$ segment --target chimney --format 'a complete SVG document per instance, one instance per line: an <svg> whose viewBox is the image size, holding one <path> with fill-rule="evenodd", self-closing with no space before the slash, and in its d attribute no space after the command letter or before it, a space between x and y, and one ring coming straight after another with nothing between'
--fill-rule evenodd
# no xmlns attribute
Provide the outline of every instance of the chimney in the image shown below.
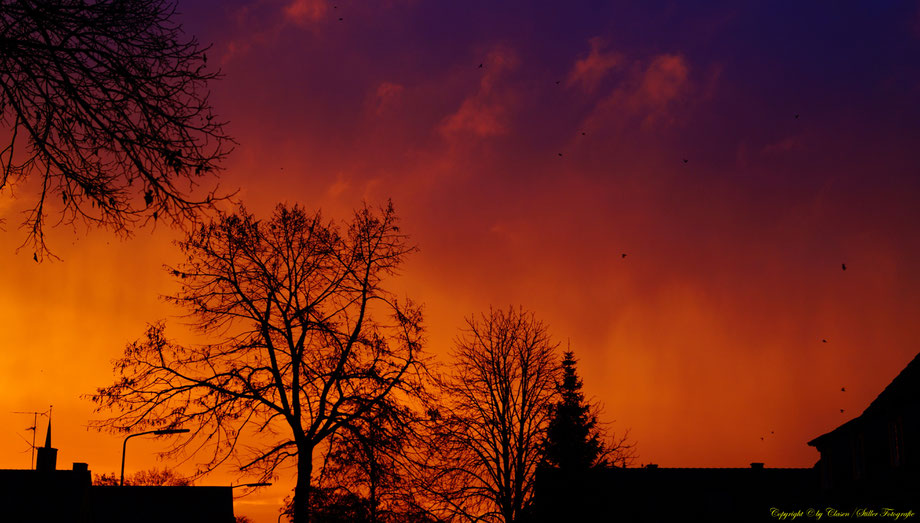
<svg viewBox="0 0 920 523"><path fill-rule="evenodd" d="M45 445L37 449L37 457L36 470L41 471L54 471L56 467L57 449L51 447L51 424L50 418L46 435Z"/></svg>

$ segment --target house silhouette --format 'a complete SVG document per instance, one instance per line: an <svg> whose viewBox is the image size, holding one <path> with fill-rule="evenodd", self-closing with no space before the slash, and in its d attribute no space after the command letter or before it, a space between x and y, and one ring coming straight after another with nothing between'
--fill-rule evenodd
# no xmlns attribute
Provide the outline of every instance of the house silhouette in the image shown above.
<svg viewBox="0 0 920 523"><path fill-rule="evenodd" d="M60 470L56 468L57 449L51 447L51 426L49 422L45 443L38 451L35 470L0 470L0 522L71 523L152 523L156 522L207 523L234 523L232 487L118 486L102 486L92 485L90 469L86 463L74 463L71 470Z"/></svg>
<svg viewBox="0 0 920 523"><path fill-rule="evenodd" d="M918 354L860 415L829 432L815 438L807 443L820 451L820 459L816 465L820 479L820 489L826 497L836 500L851 500L867 503L901 504L914 503L914 510L920 509L920 449L920 354Z"/></svg>
<svg viewBox="0 0 920 523"><path fill-rule="evenodd" d="M835 429L808 442L820 452L820 460L812 468L766 468L763 463L751 463L749 468L666 468L651 465L641 468L600 468L569 474L550 468L538 471L534 506L528 522L582 521L644 523L675 522L712 522L815 521L819 511L825 520L895 520L891 513L902 514L897 520L916 519L920 510L920 357L919 353L860 415ZM828 516L829 509L835 511L835 516Z"/></svg>

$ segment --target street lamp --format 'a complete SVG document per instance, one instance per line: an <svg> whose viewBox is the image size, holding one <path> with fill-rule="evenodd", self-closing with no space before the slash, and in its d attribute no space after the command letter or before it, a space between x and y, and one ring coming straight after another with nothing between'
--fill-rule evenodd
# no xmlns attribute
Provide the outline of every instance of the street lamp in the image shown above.
<svg viewBox="0 0 920 523"><path fill-rule="evenodd" d="M124 439L123 446L121 469L120 486L124 486L124 475L125 457L127 440L133 437L151 434L158 435L166 435L182 433L188 433L190 429L162 429L143 432L129 435Z"/></svg>

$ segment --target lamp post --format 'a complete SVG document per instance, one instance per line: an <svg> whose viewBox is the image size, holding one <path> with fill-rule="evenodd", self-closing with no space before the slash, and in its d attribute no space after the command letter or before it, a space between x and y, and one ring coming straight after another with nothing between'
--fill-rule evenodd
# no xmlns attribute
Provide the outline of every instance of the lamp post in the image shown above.
<svg viewBox="0 0 920 523"><path fill-rule="evenodd" d="M160 430L156 430L143 432L129 435L124 439L123 446L120 482L119 486L124 486L124 472L125 460L126 446L128 439L133 437L151 434L158 435L165 435L182 433L186 433L190 431L189 429L162 429Z"/></svg>

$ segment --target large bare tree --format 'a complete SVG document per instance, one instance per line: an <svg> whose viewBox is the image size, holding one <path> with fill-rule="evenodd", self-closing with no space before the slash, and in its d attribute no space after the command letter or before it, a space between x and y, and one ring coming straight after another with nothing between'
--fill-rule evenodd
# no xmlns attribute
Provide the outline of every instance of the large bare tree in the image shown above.
<svg viewBox="0 0 920 523"><path fill-rule="evenodd" d="M550 338L546 326L529 312L509 307L470 318L453 351L453 368L443 380L442 406L428 412L435 435L430 438L426 493L432 510L446 519L455 520L511 523L519 520L531 501L534 489L535 472L542 459L542 445L551 416L559 370L557 346Z"/></svg>
<svg viewBox="0 0 920 523"><path fill-rule="evenodd" d="M188 260L171 269L182 289L168 299L188 311L191 322L210 342L187 347L166 339L162 322L150 327L145 337L127 346L124 357L114 363L118 381L93 395L99 410L113 412L114 416L96 423L99 428L120 431L148 428L192 427L189 437L177 441L173 453L209 445L207 465L212 468L231 455L237 455L242 471L256 473L264 480L275 474L279 467L293 461L297 479L293 501L293 521L308 522L314 460L337 431L351 430L386 403L411 397L422 369L420 354L423 337L421 309L407 299L399 300L384 285L386 278L395 274L407 254L414 250L398 227L392 204L380 209L360 208L344 229L298 207L278 206L270 218L262 222L241 208L199 228L178 244ZM249 448L240 452L244 440Z"/></svg>
<svg viewBox="0 0 920 523"><path fill-rule="evenodd" d="M216 186L199 191L196 184L215 173L232 144L208 102L207 82L218 74L206 66L207 49L182 33L172 0L0 0L0 132L6 133L0 144L0 196L8 195L14 182L33 180L37 196L23 224L37 257L47 254L43 230L48 215L59 214L59 223L85 223L128 234L138 221L161 218L180 224L214 202Z"/></svg>

